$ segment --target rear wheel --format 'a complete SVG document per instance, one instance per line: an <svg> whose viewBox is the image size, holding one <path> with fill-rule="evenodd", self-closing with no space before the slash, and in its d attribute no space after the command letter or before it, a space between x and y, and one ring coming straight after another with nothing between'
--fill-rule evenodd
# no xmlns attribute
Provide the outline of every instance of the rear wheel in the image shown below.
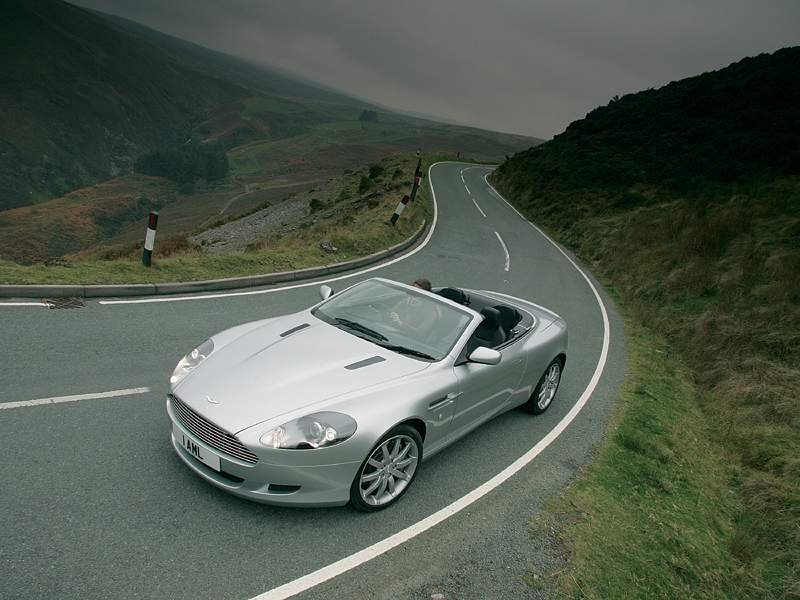
<svg viewBox="0 0 800 600"><path fill-rule="evenodd" d="M529 399L525 405L525 409L534 414L541 414L545 412L552 402L557 392L560 383L563 367L563 363L560 358L556 358L550 363L540 379Z"/></svg>
<svg viewBox="0 0 800 600"><path fill-rule="evenodd" d="M421 464L422 454L422 440L418 430L408 425L399 425L382 437L362 464L351 485L350 494L350 502L356 508L363 511L375 511L383 509L397 501L409 488Z"/></svg>

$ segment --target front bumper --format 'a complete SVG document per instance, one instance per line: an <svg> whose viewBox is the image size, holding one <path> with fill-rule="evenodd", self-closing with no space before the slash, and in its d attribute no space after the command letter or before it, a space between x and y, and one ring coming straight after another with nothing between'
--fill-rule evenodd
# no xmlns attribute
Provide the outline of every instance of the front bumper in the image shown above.
<svg viewBox="0 0 800 600"><path fill-rule="evenodd" d="M230 457L208 446L186 429L175 417L168 402L168 413L173 426L171 437L173 448L184 463L199 476L213 485L234 495L258 502L276 505L293 506L340 506L348 503L350 486L360 465L360 461L347 462L338 464L278 465L263 463L249 464ZM174 432L175 427L205 451L220 458L220 473L205 465L188 452L176 438Z"/></svg>

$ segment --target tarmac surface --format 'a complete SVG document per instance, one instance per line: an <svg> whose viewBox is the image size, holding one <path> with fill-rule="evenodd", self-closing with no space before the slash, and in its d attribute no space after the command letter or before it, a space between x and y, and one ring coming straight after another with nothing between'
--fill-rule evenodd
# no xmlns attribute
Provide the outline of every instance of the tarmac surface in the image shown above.
<svg viewBox="0 0 800 600"><path fill-rule="evenodd" d="M560 391L547 413L537 417L516 410L497 417L424 464L412 488L394 507L368 515L348 508L300 509L269 507L233 497L201 481L174 455L164 403L168 376L181 356L213 333L244 322L293 312L318 302L318 283L249 289L247 295L219 292L208 298L164 297L158 303L129 298L123 305L88 299L84 308L51 310L37 306L0 306L0 334L4 343L0 388L0 437L3 451L0 486L0 598L114 599L119 598L217 599L248 600L304 576L385 539L468 494L526 453L558 424L588 387L600 360L604 331L600 306L586 280L561 252L501 199L483 179L491 168L461 163L437 163L429 171L439 215L429 241L417 251L386 266L335 278L334 290L375 275L407 282L426 276L436 285L492 290L529 299L562 315L569 325L570 347ZM429 598L460 599L537 597L522 577L555 561L557 550L530 536L529 523L546 498L554 496L572 479L604 436L613 401L626 373L622 323L599 284L593 280L610 317L609 353L591 397L568 427L536 458L506 482L453 516L393 549L300 594L298 598ZM95 393L101 397L62 401L65 397ZM102 396L114 390L138 390L126 395Z"/></svg>

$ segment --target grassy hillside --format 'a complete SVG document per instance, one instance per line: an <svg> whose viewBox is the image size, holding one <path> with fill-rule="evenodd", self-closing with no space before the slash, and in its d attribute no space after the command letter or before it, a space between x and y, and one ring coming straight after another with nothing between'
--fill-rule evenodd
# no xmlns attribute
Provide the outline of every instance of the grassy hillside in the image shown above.
<svg viewBox="0 0 800 600"><path fill-rule="evenodd" d="M29 263L54 259L105 243L113 244L141 237L146 206L164 209L160 225L174 235L186 234L222 213L246 212L259 202L250 190L285 189L287 194L398 152L411 152L420 147L429 155L444 151L493 161L539 142L535 139L449 125L386 113L352 97L168 36L129 21L78 8L59 0L8 0L0 4L0 163L0 259ZM234 170L224 181L181 183L177 195L171 182L164 180L156 193L154 184L131 174L136 160L157 150L161 155L179 154L189 139L225 149ZM150 199L131 210L130 197ZM374 110L374 119L365 121L360 118L364 109Z"/></svg>
<svg viewBox="0 0 800 600"><path fill-rule="evenodd" d="M213 279L291 270L336 263L371 254L403 241L416 232L424 220L431 217L428 186L421 186L417 201L411 204L394 227L387 222L397 205L397 197L410 190L416 159L391 157L370 166L324 182L291 198L288 202L298 206L300 215L289 224L278 219L269 232L248 243L244 250L224 253L210 252L204 244L192 244L185 236L168 234L159 228L152 269L141 265L141 241L100 247L84 252L79 256L46 264L24 265L0 260L0 283L147 283ZM204 242L213 241L225 224L236 225L222 216L210 224ZM256 214L276 204L272 199L247 212Z"/></svg>
<svg viewBox="0 0 800 600"><path fill-rule="evenodd" d="M0 209L7 209L63 194L74 189L130 171L136 155L163 144L179 142L215 108L239 101L247 93L236 85L189 70L165 59L156 48L118 34L92 13L56 0L7 0L0 4L0 80L4 81L0 91L0 150L4 156L0 166Z"/></svg>
<svg viewBox="0 0 800 600"><path fill-rule="evenodd" d="M247 63L156 32L130 22L79 8L58 0L8 0L0 4L0 81L0 109L5 117L0 122L0 211L55 197L84 186L129 172L135 159L144 152L185 141L190 135L221 140L231 145L254 139L292 135L315 123L339 119L345 108L352 119L365 104ZM248 112L246 105L254 95L261 103L262 110ZM228 126L230 131L214 131L220 122Z"/></svg>
<svg viewBox="0 0 800 600"><path fill-rule="evenodd" d="M601 453L602 459L567 495L580 514L564 534L573 559L558 581L576 596L615 597L637 589L645 596L745 597L786 598L800 595L800 366L800 156L798 152L800 81L800 47L737 62L725 69L618 99L578 120L550 142L512 158L493 173L492 182L526 214L579 254L617 295L636 332L632 358L637 382L621 409L616 430ZM609 558L639 555L647 560L621 560L616 568Z"/></svg>

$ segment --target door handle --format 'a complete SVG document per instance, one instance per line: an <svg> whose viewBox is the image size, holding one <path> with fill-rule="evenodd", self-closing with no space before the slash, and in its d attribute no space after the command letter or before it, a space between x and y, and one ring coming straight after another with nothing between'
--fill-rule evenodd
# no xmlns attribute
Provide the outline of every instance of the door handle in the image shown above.
<svg viewBox="0 0 800 600"><path fill-rule="evenodd" d="M446 396L437 399L428 404L428 410L437 410L449 405L454 401Z"/></svg>
<svg viewBox="0 0 800 600"><path fill-rule="evenodd" d="M429 403L428 410L435 410L446 406L453 402L456 398L462 394L462 392L450 392L445 396L437 399Z"/></svg>
<svg viewBox="0 0 800 600"><path fill-rule="evenodd" d="M444 407L452 403L452 400L446 397L440 398L431 402L428 407L429 410L436 410Z"/></svg>

